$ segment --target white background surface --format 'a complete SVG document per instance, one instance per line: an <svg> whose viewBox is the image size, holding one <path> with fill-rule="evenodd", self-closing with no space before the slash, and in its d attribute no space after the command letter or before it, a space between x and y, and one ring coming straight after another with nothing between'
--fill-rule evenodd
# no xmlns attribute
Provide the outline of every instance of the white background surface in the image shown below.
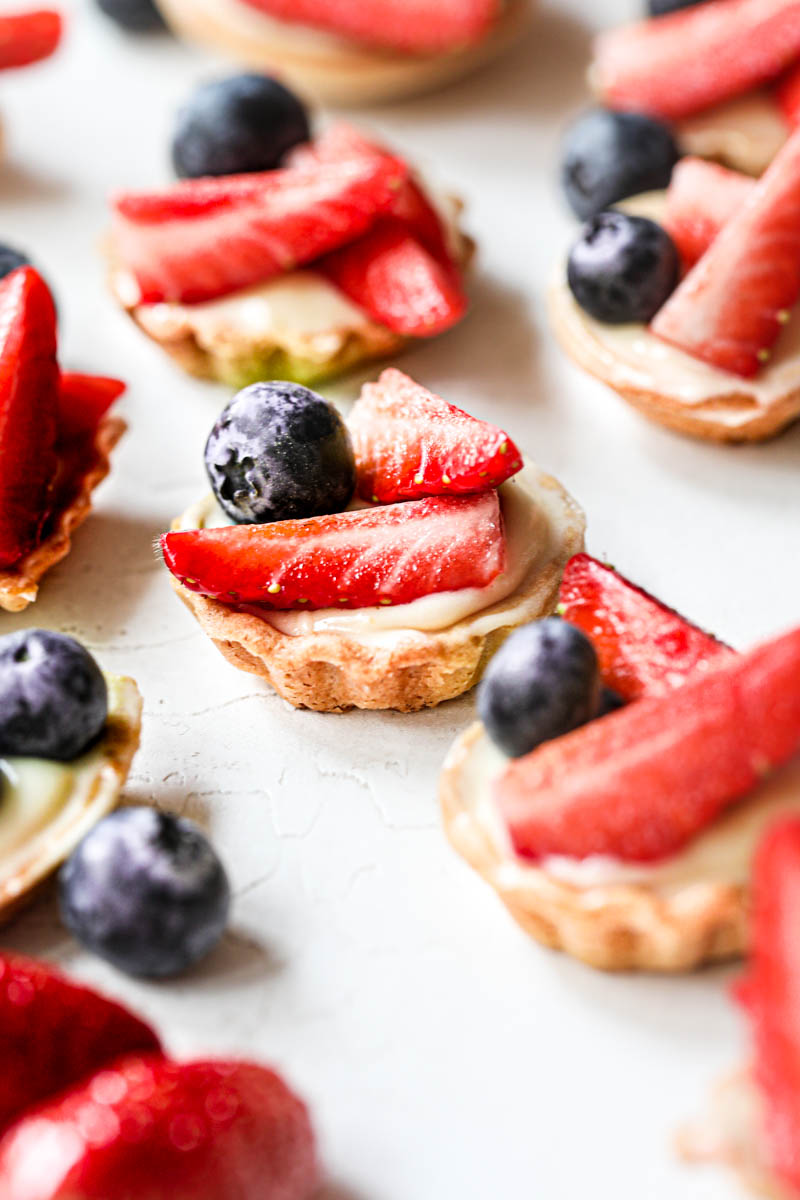
<svg viewBox="0 0 800 1200"><path fill-rule="evenodd" d="M606 1200L721 1200L739 1193L724 1173L680 1166L670 1147L676 1126L702 1106L712 1080L742 1056L740 1023L724 993L731 971L710 971L688 979L607 978L527 941L485 886L452 854L439 829L435 780L447 746L473 715L471 696L424 715L295 713L256 680L228 666L178 603L150 543L186 504L205 490L201 446L228 392L181 376L117 311L105 293L98 244L110 187L143 187L169 179L167 151L172 112L194 83L220 67L169 39L125 37L81 0L65 0L72 19L63 51L46 65L2 78L0 93L11 159L0 175L0 238L29 249L55 285L62 319L62 362L70 368L118 374L131 384L120 408L131 428L72 556L46 580L40 601L20 618L0 617L0 630L41 623L79 635L107 668L136 676L146 699L144 735L126 797L188 812L208 827L228 866L236 894L233 929L207 964L177 983L135 984L76 949L45 901L1 935L4 943L49 957L143 1010L177 1053L259 1055L280 1065L312 1105L336 1200ZM743 449L704 446L653 427L565 361L547 329L543 291L558 247L574 230L556 185L557 137L567 115L581 105L591 26L636 15L635 2L574 1L542 13L529 40L495 68L433 98L375 110L360 117L469 200L468 225L481 244L472 315L460 330L403 358L403 367L450 400L500 424L574 492L589 513L588 547L708 627L741 646L798 620L800 426L772 444Z"/></svg>

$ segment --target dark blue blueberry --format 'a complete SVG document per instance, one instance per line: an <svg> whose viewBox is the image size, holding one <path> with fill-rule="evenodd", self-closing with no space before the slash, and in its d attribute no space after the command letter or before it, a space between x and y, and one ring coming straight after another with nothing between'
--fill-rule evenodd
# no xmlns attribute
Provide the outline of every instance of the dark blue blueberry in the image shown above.
<svg viewBox="0 0 800 1200"><path fill-rule="evenodd" d="M594 716L598 718L605 716L625 706L626 702L617 692L607 687L602 687L600 693L597 710Z"/></svg>
<svg viewBox="0 0 800 1200"><path fill-rule="evenodd" d="M604 109L593 109L581 116L571 127L565 136L562 166L562 182L569 204L577 216L583 220L623 199L642 192L664 188L669 184L673 168L679 157L677 145L668 125L642 114L615 112Z"/></svg>
<svg viewBox="0 0 800 1200"><path fill-rule="evenodd" d="M128 974L145 977L164 977L177 974L206 956L219 940L226 928L230 904L230 889L225 870L204 834L192 821L145 807L121 808L97 824L64 864L59 876L59 900L62 919L80 944Z"/></svg>
<svg viewBox="0 0 800 1200"><path fill-rule="evenodd" d="M275 79L260 74L243 74L201 85L179 112L172 144L172 158L175 171L179 176L189 178L267 171L279 166L286 153L295 146L310 139L311 133L306 110L296 96Z"/></svg>
<svg viewBox="0 0 800 1200"><path fill-rule="evenodd" d="M588 222L570 253L567 274L570 289L581 308L595 318L606 323L649 322L669 297L678 282L680 267L679 255L671 238L659 224L646 218L611 211L598 214Z"/></svg>
<svg viewBox="0 0 800 1200"><path fill-rule="evenodd" d="M573 625L555 616L521 627L510 636L490 663L478 692L478 712L491 738L508 756L518 757L529 752L541 743L562 735L591 719L597 712L600 684L597 657L591 641Z"/></svg>
<svg viewBox="0 0 800 1200"><path fill-rule="evenodd" d="M695 6L699 3L705 2L705 0L648 0L648 9L651 16L657 16L664 15L677 10Z"/></svg>
<svg viewBox="0 0 800 1200"><path fill-rule="evenodd" d="M153 0L96 0L101 11L121 27L130 32L150 32L164 29L165 25L160 12Z"/></svg>
<svg viewBox="0 0 800 1200"><path fill-rule="evenodd" d="M14 248L4 244L0 244L0 278L4 278L12 272L20 267L30 265L31 260L27 255Z"/></svg>
<svg viewBox="0 0 800 1200"><path fill-rule="evenodd" d="M214 492L225 513L236 523L261 523L340 512L347 508L355 489L355 465L349 434L336 409L319 395L295 383L277 381L254 384L240 391L226 407L211 432L205 450L205 463Z"/></svg>
<svg viewBox="0 0 800 1200"><path fill-rule="evenodd" d="M3 636L0 640L0 755L41 757L65 761L73 759L87 749L103 730L107 717L107 687L102 672L88 651L72 637L42 629L31 629Z"/></svg>

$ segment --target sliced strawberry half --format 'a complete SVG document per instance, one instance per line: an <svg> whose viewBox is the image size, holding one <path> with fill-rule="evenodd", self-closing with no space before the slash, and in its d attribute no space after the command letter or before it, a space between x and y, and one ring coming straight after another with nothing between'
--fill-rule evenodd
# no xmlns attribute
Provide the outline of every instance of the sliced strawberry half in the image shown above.
<svg viewBox="0 0 800 1200"><path fill-rule="evenodd" d="M765 775L800 751L800 628L744 655L737 655L707 673L693 675L681 687L662 697L643 699L512 761L496 782L494 794L518 854L533 859L559 854L579 859L597 854L632 861L651 861L676 853L724 810L749 793Z"/></svg>
<svg viewBox="0 0 800 1200"><path fill-rule="evenodd" d="M247 1063L200 1062L177 1064L162 1058L132 1057L97 1073L86 1084L19 1121L0 1143L0 1194L8 1200L203 1200L310 1200L319 1180L312 1129L305 1106L273 1071Z"/></svg>
<svg viewBox="0 0 800 1200"><path fill-rule="evenodd" d="M754 859L750 960L744 982L737 987L738 995L748 1014L754 1043L754 1075L761 1094L764 1117L762 1129L767 1142L770 1163L776 1175L794 1191L800 1188L800 945L797 935L797 918L800 911L800 819L785 819L766 832Z"/></svg>
<svg viewBox="0 0 800 1200"><path fill-rule="evenodd" d="M244 0L269 16L291 23L307 25L367 44L421 54L441 53L480 41L490 30L500 11L500 0L438 0L434 5L426 0L345 0Z"/></svg>
<svg viewBox="0 0 800 1200"><path fill-rule="evenodd" d="M754 376L770 357L771 349L800 294L800 129L794 133L757 184L744 206L729 220L710 247L657 314L650 327L655 336L712 365L746 378Z"/></svg>
<svg viewBox="0 0 800 1200"><path fill-rule="evenodd" d="M460 281L449 267L444 265L394 217L380 219L371 231L357 241L319 260L315 266L355 303L377 321L403 337L425 338L441 334L459 322L466 313L468 302Z"/></svg>
<svg viewBox="0 0 800 1200"><path fill-rule="evenodd" d="M229 602L259 603L278 609L343 607L356 608L405 603L436 592L485 587L505 568L505 546L501 514L496 491L473 497L439 497L309 519L166 533L160 540L167 568L189 589Z"/></svg>
<svg viewBox="0 0 800 1200"><path fill-rule="evenodd" d="M707 671L734 653L728 646L712 637L609 567L584 553L573 557L566 565L561 584L559 614L581 629L591 640L597 652L604 684L629 701L643 697L667 695L697 672Z"/></svg>
<svg viewBox="0 0 800 1200"><path fill-rule="evenodd" d="M775 90L775 98L781 112L789 127L794 129L800 122L800 66L795 66L780 80Z"/></svg>
<svg viewBox="0 0 800 1200"><path fill-rule="evenodd" d="M652 20L647 20L600 35L596 43L593 78L603 101L613 108L638 111L669 120L677 120L772 81L800 57L800 4L795 0L713 0Z"/></svg>
<svg viewBox="0 0 800 1200"><path fill-rule="evenodd" d="M0 15L0 69L20 67L31 64L50 56L58 46L62 32L62 21L59 13L51 10L36 10L28 13Z"/></svg>
<svg viewBox="0 0 800 1200"><path fill-rule="evenodd" d="M390 214L403 223L411 234L440 262L458 271L458 264L454 261L444 224L435 206L428 197L421 183L410 175L399 189ZM296 147L289 156L289 164L299 168L322 163L336 163L357 157L392 157L384 147L370 140L346 122L336 122L313 141Z"/></svg>
<svg viewBox="0 0 800 1200"><path fill-rule="evenodd" d="M142 302L200 302L260 282L307 263L361 236L380 214L390 209L408 173L401 161L384 157L363 157L301 170L290 168L259 174L187 181L159 193L122 193L113 200L115 218L112 233L113 255L136 279Z"/></svg>
<svg viewBox="0 0 800 1200"><path fill-rule="evenodd" d="M522 468L522 457L517 447L502 429L473 417L424 388L398 370L391 367L382 373L377 383L367 384L347 419L356 458L358 494L364 499L383 504L435 495L479 493L496 488Z"/></svg>
<svg viewBox="0 0 800 1200"><path fill-rule="evenodd" d="M699 158L687 157L680 160L674 169L668 190L664 225L676 244L686 267L691 267L700 259L729 220L741 209L756 187L755 180L745 175Z"/></svg>
<svg viewBox="0 0 800 1200"><path fill-rule="evenodd" d="M59 414L58 420L59 440L63 441L87 436L95 431L100 421L113 404L126 389L125 383L114 378L67 372L62 372L60 379L58 410Z"/></svg>
<svg viewBox="0 0 800 1200"><path fill-rule="evenodd" d="M50 488L56 469L55 443L57 434L59 374L56 359L56 314L49 288L34 269L26 267L13 272L0 282L0 568L17 562L34 546L47 513Z"/></svg>
<svg viewBox="0 0 800 1200"><path fill-rule="evenodd" d="M116 1058L136 1052L158 1053L159 1041L152 1029L124 1008L89 989L68 981L49 965L4 952L0 954L0 1135L28 1108L80 1082Z"/></svg>

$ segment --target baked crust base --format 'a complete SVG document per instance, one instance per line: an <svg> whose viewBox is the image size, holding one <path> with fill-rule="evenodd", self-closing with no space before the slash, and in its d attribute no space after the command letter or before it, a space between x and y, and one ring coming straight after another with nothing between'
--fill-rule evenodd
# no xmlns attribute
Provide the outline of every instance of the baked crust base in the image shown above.
<svg viewBox="0 0 800 1200"><path fill-rule="evenodd" d="M103 736L103 761L82 804L74 807L57 823L44 845L33 845L28 856L22 858L10 876L0 874L0 925L4 924L33 899L39 890L94 825L116 807L120 792L128 776L133 758L139 746L141 727L142 699L135 682L122 676L114 681L118 694Z"/></svg>
<svg viewBox="0 0 800 1200"><path fill-rule="evenodd" d="M379 638L327 630L289 637L258 616L239 610L188 589L171 576L174 589L221 652L234 666L267 680L294 707L333 712L350 708L385 709L409 712L437 705L469 690L478 681L488 661L515 626L555 611L564 564L582 548L585 522L582 511L563 488L549 476L540 476L539 485L553 490L564 512L564 530L548 562L528 576L504 604L510 608L508 622L487 633L475 633L474 618L465 619L441 632L398 631L397 636ZM180 517L172 528L186 527Z"/></svg>
<svg viewBox="0 0 800 1200"><path fill-rule="evenodd" d="M469 766L470 752L485 732L479 721L466 730L450 749L440 780L439 793L445 831L453 847L494 889L522 929L546 946L561 950L594 967L608 971L639 970L662 972L683 972L740 955L745 948L747 928L747 888L720 883L694 884L664 896L643 885L626 884L580 889L527 865L523 878L507 870L510 860L479 822L465 801L462 778Z"/></svg>
<svg viewBox="0 0 800 1200"><path fill-rule="evenodd" d="M222 13L212 0L157 0L166 21L180 35L224 53L245 66L278 73L312 99L323 102L353 106L398 99L439 88L475 70L508 49L528 29L531 13L531 0L511 0L493 30L478 45L440 55L395 54L333 39L325 39L317 49L299 44L294 48L285 38L277 41L268 21L257 11L242 4L226 6Z"/></svg>
<svg viewBox="0 0 800 1200"><path fill-rule="evenodd" d="M39 583L46 572L69 553L73 533L86 519L91 511L93 491L109 473L111 451L127 427L122 419L106 415L98 425L87 461L70 502L51 519L47 534L36 547L13 567L0 570L0 608L10 612L20 612L36 599Z"/></svg>
<svg viewBox="0 0 800 1200"><path fill-rule="evenodd" d="M723 395L714 396L699 404L687 404L678 397L621 385L614 380L609 365L592 351L591 339L583 337L564 316L560 282L551 288L549 305L552 325L561 346L576 363L649 418L670 429L704 439L724 443L761 442L777 435L800 416L800 389L790 392L768 405L761 405L742 380L742 388Z"/></svg>

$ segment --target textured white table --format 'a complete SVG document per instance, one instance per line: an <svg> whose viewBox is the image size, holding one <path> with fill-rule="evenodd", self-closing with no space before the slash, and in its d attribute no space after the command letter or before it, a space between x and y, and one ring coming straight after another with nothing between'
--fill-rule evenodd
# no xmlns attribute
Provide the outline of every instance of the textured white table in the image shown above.
<svg viewBox="0 0 800 1200"><path fill-rule="evenodd" d="M131 426L94 513L67 562L47 579L38 604L20 618L0 618L2 631L38 623L82 636L108 668L136 676L145 696L144 738L126 796L191 814L209 828L228 865L236 894L233 927L219 951L190 977L163 985L135 984L77 949L44 902L0 936L6 944L51 958L145 1011L177 1053L257 1054L280 1065L311 1103L337 1200L606 1200L722 1200L738 1193L724 1173L684 1168L672 1157L672 1131L702 1104L711 1081L741 1056L741 1026L725 996L727 970L674 980L605 977L527 942L483 884L451 852L440 831L435 795L438 768L453 736L472 718L471 697L417 716L295 713L257 681L228 667L177 602L151 551L151 540L204 488L201 446L228 392L184 378L116 311L104 290L98 245L109 188L165 181L171 114L194 82L221 68L169 39L127 39L95 14L89 0L70 0L70 35L57 60L1 81L11 161L0 175L0 237L30 249L56 286L63 323L62 359L71 368L118 374L131 383L121 407ZM473 314L460 330L402 360L408 371L468 410L497 421L570 487L589 512L588 546L705 625L740 645L787 626L800 616L800 426L772 445L735 450L697 444L651 426L564 361L547 330L543 293L556 248L573 230L556 185L558 135L567 115L584 101L582 76L591 24L634 15L634 3L574 1L543 13L530 40L502 64L441 95L361 116L469 198L469 225L481 244Z"/></svg>

